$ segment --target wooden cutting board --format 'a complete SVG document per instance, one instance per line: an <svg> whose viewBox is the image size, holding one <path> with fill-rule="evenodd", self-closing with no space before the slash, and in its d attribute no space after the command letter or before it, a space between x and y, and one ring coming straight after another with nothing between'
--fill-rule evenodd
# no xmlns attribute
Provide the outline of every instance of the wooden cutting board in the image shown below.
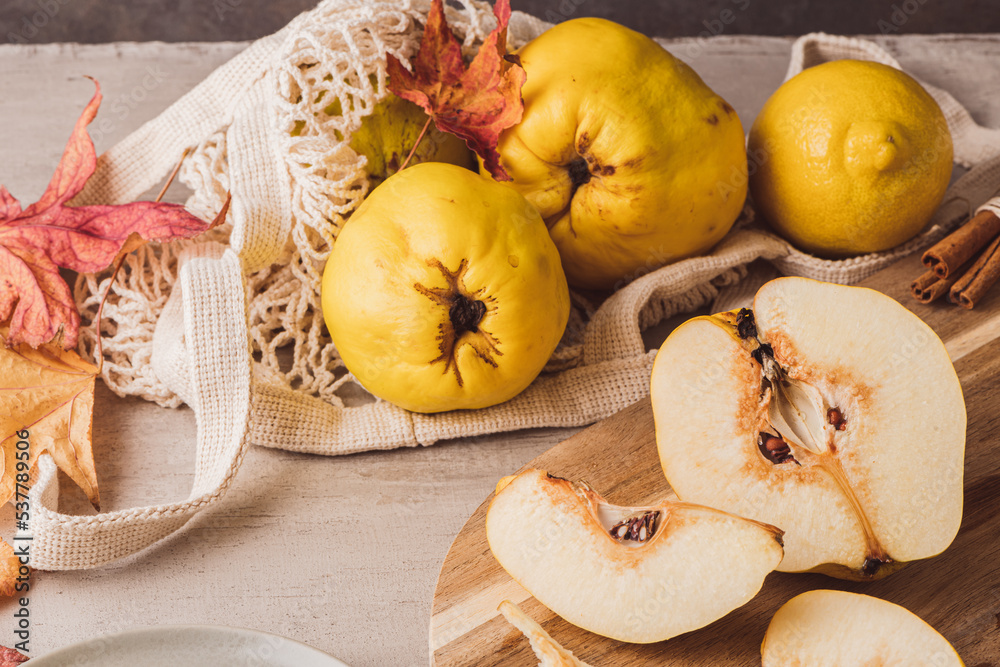
<svg viewBox="0 0 1000 667"><path fill-rule="evenodd" d="M760 665L759 647L768 623L776 609L793 596L810 589L828 588L867 593L905 606L936 628L951 642L969 667L1000 667L1000 288L994 290L973 312L946 304L920 305L909 296L908 283L922 271L918 256L909 257L861 283L890 295L925 320L945 342L962 384L969 416L966 450L964 519L956 540L942 555L910 565L881 581L855 584L816 574L771 573L758 597L708 627L653 645L630 645L594 635L565 622L535 600L496 563L486 541L484 520L491 496L482 503L457 536L443 564L435 592L430 630L431 664L440 667L475 665L534 666L538 664L525 638L500 616L495 609L504 598L513 600L559 642L595 667L646 665L684 666ZM570 479L585 479L613 504L644 505L672 494L658 463L650 404L648 398L560 443L525 466L539 468Z"/></svg>

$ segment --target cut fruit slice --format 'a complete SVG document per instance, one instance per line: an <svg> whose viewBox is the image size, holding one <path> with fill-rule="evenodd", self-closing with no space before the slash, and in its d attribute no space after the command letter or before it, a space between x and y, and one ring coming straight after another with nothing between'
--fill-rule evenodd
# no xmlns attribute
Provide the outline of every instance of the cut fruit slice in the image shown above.
<svg viewBox="0 0 1000 667"><path fill-rule="evenodd" d="M668 481L681 499L711 506L775 525L786 531L782 571L820 570L843 578L865 579L886 575L905 562L937 555L951 543L961 525L966 414L960 383L941 341L927 325L892 299L873 290L828 284L801 278L781 278L765 284L756 295L753 308L690 320L676 329L661 346L652 372L651 393L660 459Z"/></svg>
<svg viewBox="0 0 1000 667"><path fill-rule="evenodd" d="M762 667L787 667L791 665L807 665L811 667L855 667L863 665L875 665L887 667L961 667L963 662L949 642L927 623L901 606L870 596L831 590L813 590L797 596L786 603L776 612L769 625L761 647Z"/></svg>
<svg viewBox="0 0 1000 667"><path fill-rule="evenodd" d="M557 642L536 622L527 615L515 604L509 600L504 600L498 608L507 620L525 635L539 660L539 667L591 667L586 663L581 661Z"/></svg>
<svg viewBox="0 0 1000 667"><path fill-rule="evenodd" d="M776 568L782 557L780 529L689 503L664 502L656 506L630 508L611 505L585 483L576 484L535 469L501 480L487 514L486 531L491 550L502 567L540 602L569 622L597 634L626 642L645 643L660 641L707 625L750 600L760 589L767 574Z"/></svg>

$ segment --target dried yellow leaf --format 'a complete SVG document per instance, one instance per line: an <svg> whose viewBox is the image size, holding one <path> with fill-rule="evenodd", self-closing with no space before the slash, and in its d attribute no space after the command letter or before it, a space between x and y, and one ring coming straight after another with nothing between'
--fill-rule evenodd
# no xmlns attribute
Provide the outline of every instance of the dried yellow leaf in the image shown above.
<svg viewBox="0 0 1000 667"><path fill-rule="evenodd" d="M43 452L49 453L59 467L83 490L94 507L99 509L99 494L93 457L91 437L95 383L98 369L72 351L63 350L57 341L34 348L24 344L7 347L7 331L0 328L0 447L3 457L3 470L0 479L0 503L8 501L14 494L27 488L27 475Z"/></svg>
<svg viewBox="0 0 1000 667"><path fill-rule="evenodd" d="M3 540L0 540L0 596L5 597L11 597L15 595L16 591L17 580L20 572L20 562L13 548Z"/></svg>

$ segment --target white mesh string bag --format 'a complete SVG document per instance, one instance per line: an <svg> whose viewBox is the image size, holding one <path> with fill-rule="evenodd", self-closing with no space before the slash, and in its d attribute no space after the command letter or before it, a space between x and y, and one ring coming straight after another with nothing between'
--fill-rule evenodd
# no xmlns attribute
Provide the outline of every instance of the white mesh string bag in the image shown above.
<svg viewBox="0 0 1000 667"><path fill-rule="evenodd" d="M208 220L215 215L231 191L230 223L194 240L147 246L130 256L111 289L102 324L105 381L117 394L139 396L169 408L185 403L195 409L198 425L197 462L192 492L184 500L84 517L59 514L55 465L47 455L39 460L39 479L33 488L33 563L40 569L92 568L138 551L182 527L196 513L216 502L230 485L249 444L327 455L430 444L438 440L540 426L579 426L599 420L646 396L654 352L645 348L642 331L670 316L706 307L729 308L751 296L767 272L746 268L753 260L769 260L779 272L850 284L941 238L1000 184L1000 131L981 128L947 92L926 86L945 112L955 143L955 160L970 170L953 185L925 233L894 251L834 262L808 256L756 225L748 206L731 233L707 255L678 262L642 275L598 305L575 293L567 332L541 376L518 397L492 408L427 415L409 412L368 395L344 367L326 331L320 307L320 276L338 231L369 191L364 161L349 145L350 137L385 93L385 53L407 62L416 52L429 2L422 0L327 0L274 34L256 42L161 114L106 153L77 203L129 203L160 182L188 148L179 178L193 191L186 207ZM863 40L812 34L795 42L788 77L817 62L849 56L900 66L884 49ZM463 0L460 7L446 7L447 20L471 56L496 24L489 3ZM96 305L111 281L108 273L78 278L75 293L87 327L80 333L83 353L94 354ZM550 25L515 11L508 32L508 47L515 50ZM341 113L326 113L336 100Z"/></svg>

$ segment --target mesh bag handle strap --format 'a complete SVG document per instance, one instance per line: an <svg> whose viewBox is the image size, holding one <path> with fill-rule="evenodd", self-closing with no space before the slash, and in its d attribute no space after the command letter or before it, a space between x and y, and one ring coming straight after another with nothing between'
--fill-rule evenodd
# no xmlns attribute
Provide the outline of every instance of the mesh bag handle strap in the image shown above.
<svg viewBox="0 0 1000 667"><path fill-rule="evenodd" d="M265 76L272 56L296 21L280 31L255 41L244 50L214 71L194 88L153 119L149 121L100 156L94 173L83 190L73 200L73 205L120 204L135 201L145 192L159 183L177 163L185 149L195 146L215 132L231 123L235 112L253 83Z"/></svg>
<svg viewBox="0 0 1000 667"><path fill-rule="evenodd" d="M196 412L198 433L195 476L190 494L182 501L103 513L93 516L73 516L60 514L57 509L58 482L55 463L47 454L39 458L39 477L29 493L32 512L31 530L33 566L43 570L86 569L96 567L137 552L176 531L197 513L219 501L232 482L245 454L251 407L251 357L246 321L244 278L238 257L224 246L204 244L185 257L177 287L171 297L175 304L161 325L184 337L186 353L187 400Z"/></svg>

